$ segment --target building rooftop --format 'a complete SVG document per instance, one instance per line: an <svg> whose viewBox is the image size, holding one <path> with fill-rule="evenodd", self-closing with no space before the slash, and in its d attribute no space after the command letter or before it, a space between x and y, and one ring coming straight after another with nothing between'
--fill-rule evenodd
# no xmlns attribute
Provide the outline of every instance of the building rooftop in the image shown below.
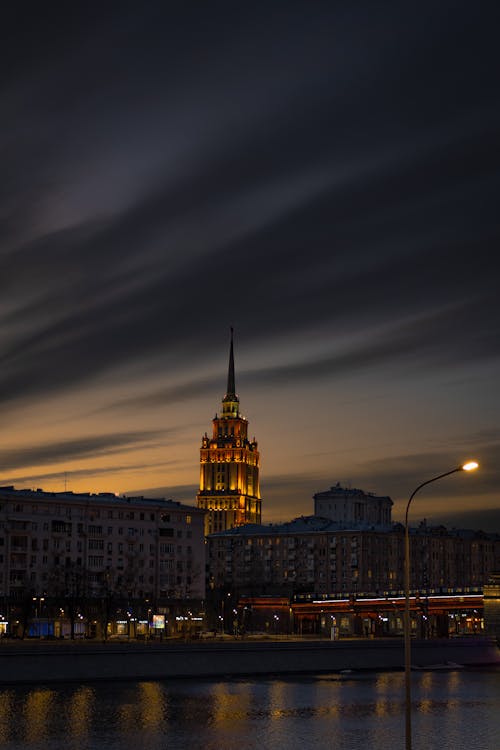
<svg viewBox="0 0 500 750"><path fill-rule="evenodd" d="M367 492L361 489L356 488L344 487L338 482L327 490L318 492L313 495L314 498L325 496L325 497L329 497L337 495L341 498L367 498L391 500L388 496L379 496L374 493L369 491Z"/></svg>
<svg viewBox="0 0 500 750"><path fill-rule="evenodd" d="M172 499L158 498L147 498L143 496L124 495L122 496L107 492L95 493L76 493L72 491L54 492L47 492L40 488L34 489L25 488L17 489L13 486L0 486L0 497L25 498L31 500L58 500L71 503L76 503L100 502L98 504L120 506L130 505L148 507L159 506L163 508L180 509L188 509L193 512L203 513L205 512L193 506L186 505Z"/></svg>
<svg viewBox="0 0 500 750"><path fill-rule="evenodd" d="M378 527L369 524L359 525L342 525L327 518L312 515L308 516L301 516L290 521L279 524L262 525L256 524L247 524L208 535L213 537L264 536L302 534L324 532L368 532L373 531L379 533L404 532L404 526L398 522L394 523L386 530L382 530ZM500 534L464 529L448 529L441 525L435 526L421 526L409 528L411 534L425 534L433 536L456 536L464 538L482 538L495 539L500 538Z"/></svg>
<svg viewBox="0 0 500 750"><path fill-rule="evenodd" d="M265 535L298 534L324 532L353 531L380 531L375 526L368 524L344 525L332 520L318 516L311 515L309 516L301 516L290 521L279 524L257 525L259 524L248 524L212 534L209 536L246 536L253 535L258 536Z"/></svg>

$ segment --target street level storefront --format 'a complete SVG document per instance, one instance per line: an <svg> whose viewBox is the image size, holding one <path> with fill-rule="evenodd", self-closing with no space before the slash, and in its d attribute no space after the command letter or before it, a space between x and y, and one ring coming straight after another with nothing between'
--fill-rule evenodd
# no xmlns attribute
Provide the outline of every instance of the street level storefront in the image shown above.
<svg viewBox="0 0 500 750"><path fill-rule="evenodd" d="M108 639L133 640L161 640L172 637L193 637L203 629L205 613L200 601L178 601L155 605L149 602L136 602L132 605L115 607L105 606L99 601L88 600L83 608L68 606L65 610L57 601L47 597L37 598L33 597L21 602L4 603L4 608L0 608L0 638L68 639L72 640L85 639L104 641Z"/></svg>
<svg viewBox="0 0 500 750"><path fill-rule="evenodd" d="M262 632L272 634L328 637L334 639L345 637L358 637L373 638L403 635L404 596L389 597L353 597L333 599L311 599L307 601L291 601L282 597L242 597L238 603L238 617L241 632ZM460 593L456 594L436 594L425 596L412 596L410 600L411 631L414 636L420 638L438 638L480 634L484 632L483 593Z"/></svg>

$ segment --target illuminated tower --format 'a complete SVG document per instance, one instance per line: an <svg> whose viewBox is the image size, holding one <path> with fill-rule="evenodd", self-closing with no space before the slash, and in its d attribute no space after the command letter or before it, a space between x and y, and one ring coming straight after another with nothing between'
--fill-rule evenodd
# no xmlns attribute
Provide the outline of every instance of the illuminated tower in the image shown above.
<svg viewBox="0 0 500 750"><path fill-rule="evenodd" d="M248 421L239 413L239 399L235 391L234 357L233 350L233 329L231 329L231 337L227 386L227 390L222 402L222 413L213 419L213 433L211 439L205 432L200 452L200 488L197 497L197 506L208 511L205 518L205 534L223 530L248 523L261 523L261 505L259 481L259 454L255 438L250 442L247 437Z"/></svg>

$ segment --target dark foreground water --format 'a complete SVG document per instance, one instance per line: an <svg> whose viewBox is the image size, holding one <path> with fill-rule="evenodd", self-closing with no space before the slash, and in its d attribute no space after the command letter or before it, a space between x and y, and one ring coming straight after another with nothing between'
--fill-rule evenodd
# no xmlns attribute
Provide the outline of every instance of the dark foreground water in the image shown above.
<svg viewBox="0 0 500 750"><path fill-rule="evenodd" d="M345 750L396 750L404 747L404 675L400 673L327 675L310 678L165 682L141 683L18 687L0 690L0 747L4 750L172 750L179 748L203 748L207 750L249 750L323 748L341 748ZM498 750L500 746L500 671L413 672L413 750Z"/></svg>

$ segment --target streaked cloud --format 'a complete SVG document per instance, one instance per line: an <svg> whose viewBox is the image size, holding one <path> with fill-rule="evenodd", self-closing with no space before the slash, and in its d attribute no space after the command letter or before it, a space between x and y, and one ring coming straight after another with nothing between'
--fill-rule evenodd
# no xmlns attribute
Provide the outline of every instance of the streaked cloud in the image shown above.
<svg viewBox="0 0 500 750"><path fill-rule="evenodd" d="M267 448L262 470L271 516L296 508L334 472L344 472L357 485L402 497L420 471L445 463L482 432L488 469L474 483L485 509L496 493L494 424L498 401L500 310L497 299L500 171L500 109L496 76L496 26L487 22L483 9L445 1L416 7L319 4L312 9L294 2L279 10L269 3L197 8L196 18L184 7L105 5L98 26L87 7L65 15L47 7L21 16L16 8L6 10L5 64L2 68L0 224L0 396L4 417L0 469L29 479L37 466L44 482L60 482L60 461L79 482L93 476L110 482L122 466L127 486L172 487L184 499L196 484L199 424L208 427L223 390L228 326L237 330L237 383L242 400L258 394L258 423L250 412L251 428ZM430 443L424 427L409 433L408 424L420 414L417 390L438 436ZM383 462L366 432L376 420L389 454ZM346 420L356 421L358 445L344 443ZM284 443L291 467L315 467L286 477ZM62 425L60 438L52 432L53 413ZM279 420L284 441L274 438ZM331 443L323 426L331 419ZM342 411L343 431L334 417Z"/></svg>

